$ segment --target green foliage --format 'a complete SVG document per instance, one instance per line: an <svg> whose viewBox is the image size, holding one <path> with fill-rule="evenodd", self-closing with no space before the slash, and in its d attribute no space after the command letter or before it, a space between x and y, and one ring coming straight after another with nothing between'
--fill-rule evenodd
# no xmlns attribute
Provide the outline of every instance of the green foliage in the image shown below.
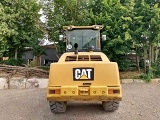
<svg viewBox="0 0 160 120"><path fill-rule="evenodd" d="M67 25L87 25L100 24L104 25L104 28L102 32L107 35L107 40L104 44L103 50L110 58L117 59L116 55L124 55L131 47L132 49L131 37L130 33L129 24L131 24L132 20L130 14L131 14L132 2L128 2L127 6L121 5L120 1L114 0L109 1L105 0L80 0L82 1L74 0L55 0L53 1L49 1L45 3L41 2L42 3L44 7L43 8L48 19L47 23L45 25L46 29L49 33L50 39L57 40L58 40L58 35L63 33L62 28L62 26ZM64 48L60 44L58 50L60 48ZM54 7L54 12L53 9L53 5Z"/></svg>
<svg viewBox="0 0 160 120"><path fill-rule="evenodd" d="M36 67L37 65L36 66L36 61L34 59L33 62L32 60L28 66L31 67Z"/></svg>
<svg viewBox="0 0 160 120"><path fill-rule="evenodd" d="M152 46L157 47L160 39L160 31L159 33L160 25L160 18L159 20L160 12L160 5L158 1L144 0L80 0L82 1L76 0L52 0L45 2L41 1L43 8L44 12L48 19L48 20L44 26L48 32L50 39L58 40L58 35L63 33L62 26L67 25L90 25L97 24L104 25L104 29L102 30L102 34L107 34L107 41L102 43L102 50L110 59L112 61L118 62L120 70L127 70L130 65L132 66L128 60L122 61L120 56L124 56L128 51L135 50L139 57L144 57L144 50L149 54L149 45ZM61 43L59 43L56 50L64 51L65 46ZM149 59L148 57L143 59Z"/></svg>
<svg viewBox="0 0 160 120"><path fill-rule="evenodd" d="M148 84L151 80L152 79L154 78L154 75L152 71L153 70L148 70L150 71L146 74L141 75L139 78L147 82Z"/></svg>
<svg viewBox="0 0 160 120"><path fill-rule="evenodd" d="M152 66L152 68L148 69L146 74L141 75L140 78L144 80L146 80L146 82L150 82L151 80L151 79L155 78L159 78L160 76L160 59L158 59L157 62L155 62Z"/></svg>
<svg viewBox="0 0 160 120"><path fill-rule="evenodd" d="M109 2L107 1L103 1L100 3L98 3L99 1L97 0L97 5L98 4L102 4L98 7L100 7L100 10L99 11L94 8L96 19L97 17L96 23L99 24L103 24L105 27L102 32L107 35L107 40L103 45L103 52L110 56L108 57L114 61L119 59L121 58L117 58L121 55L123 55L127 52L132 48L131 37L130 33L129 32L130 30L129 25L131 24L132 20L130 16L130 10L126 7L119 3L121 2L117 1L113 1L115 0Z"/></svg>
<svg viewBox="0 0 160 120"><path fill-rule="evenodd" d="M159 78L160 76L160 58L152 65L153 73L155 78Z"/></svg>
<svg viewBox="0 0 160 120"><path fill-rule="evenodd" d="M36 56L45 55L46 55L44 46L39 45L39 41L33 41L29 42L31 43L30 47L31 45L31 49L32 55Z"/></svg>
<svg viewBox="0 0 160 120"><path fill-rule="evenodd" d="M45 51L44 47L39 45L35 45L37 46L33 46L32 49L32 54L36 56L42 55L46 54Z"/></svg>
<svg viewBox="0 0 160 120"><path fill-rule="evenodd" d="M122 58L118 60L117 61L119 68L120 71L126 71L131 69L129 68L136 65L129 59L125 58Z"/></svg>
<svg viewBox="0 0 160 120"><path fill-rule="evenodd" d="M118 62L120 70L126 71L131 64L130 60L121 59L126 53L134 49L138 55L145 60L147 59L153 61L150 63L153 63L152 68L143 78L148 79L159 75L159 64L154 62L154 57L152 60L150 53L153 54L155 53L155 48L159 49L160 37L160 4L158 0L152 1L154 0L46 0L44 3L44 0L39 0L39 4L37 4L37 0L18 0L14 1L10 0L1 0L0 5L0 56L14 56L18 50L18 55L20 55L26 45L27 46L32 47L32 51L34 55L40 55L44 54L44 49L38 45L38 38L41 38L43 34L42 29L49 36L49 40L57 41L59 34L64 34L61 26L68 25L90 25L97 24L104 25L104 29L103 29L101 34L107 34L107 41L102 43L102 50L110 59L112 61ZM38 13L41 7L44 11L43 13L47 19L47 23L40 23L39 20L40 15ZM65 51L65 46L63 42L59 42L56 49L61 52ZM145 66L144 61L141 67ZM153 47L153 51L151 53L151 47ZM44 28L40 27L43 25Z"/></svg>
<svg viewBox="0 0 160 120"><path fill-rule="evenodd" d="M18 58L19 59L11 58L10 59L2 61L1 60L1 64L9 65L16 66L25 66L22 64L25 64L25 60Z"/></svg>
<svg viewBox="0 0 160 120"><path fill-rule="evenodd" d="M2 45L0 48L0 56L2 56L5 54L9 55L9 57L12 57L17 54L18 51L22 51L24 48L30 44L30 41L34 40L38 40L39 36L40 38L42 34L40 29L39 28L39 19L40 15L38 13L41 7L41 6L36 3L38 1L34 0L18 0L14 1L10 0L1 0L0 7L0 16L1 14L0 21L0 44ZM14 53L15 54L10 54L10 53Z"/></svg>
<svg viewBox="0 0 160 120"><path fill-rule="evenodd" d="M87 9L87 4L88 0L79 0L81 1L75 0L56 0L52 1L52 0L47 2L43 2L43 0L40 1L40 2L43 6L44 14L47 16L48 20L46 24L44 24L44 26L47 31L49 35L50 39L54 40L58 40L58 36L63 33L62 26L67 25L86 25L90 24L90 18L88 17L89 11Z"/></svg>
<svg viewBox="0 0 160 120"><path fill-rule="evenodd" d="M60 53L64 53L66 49L65 45L66 43L62 41L59 41L59 44L55 45L57 46L57 51Z"/></svg>

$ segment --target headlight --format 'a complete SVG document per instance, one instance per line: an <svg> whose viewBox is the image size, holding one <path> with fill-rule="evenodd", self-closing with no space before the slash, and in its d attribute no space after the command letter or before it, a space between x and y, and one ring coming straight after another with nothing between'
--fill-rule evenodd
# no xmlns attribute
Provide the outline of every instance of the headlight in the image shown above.
<svg viewBox="0 0 160 120"><path fill-rule="evenodd" d="M72 49L72 45L70 44L68 44L67 47L67 49L70 49L68 50Z"/></svg>

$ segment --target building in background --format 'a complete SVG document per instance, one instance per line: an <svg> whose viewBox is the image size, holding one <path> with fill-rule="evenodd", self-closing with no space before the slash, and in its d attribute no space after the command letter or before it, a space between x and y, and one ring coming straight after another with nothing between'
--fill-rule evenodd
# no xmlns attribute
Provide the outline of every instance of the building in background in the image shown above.
<svg viewBox="0 0 160 120"><path fill-rule="evenodd" d="M55 44L50 44L48 45L44 45L42 46L46 49L45 50L46 55L41 55L39 59L41 59L38 61L40 61L40 65L42 66L47 65L49 65L54 62L57 62L59 58L57 58L61 55L56 53L56 49L54 45ZM35 56L32 54L31 48L26 48L26 49L23 56L22 55L22 59L24 59L25 60L27 65L29 65L31 61L33 61Z"/></svg>

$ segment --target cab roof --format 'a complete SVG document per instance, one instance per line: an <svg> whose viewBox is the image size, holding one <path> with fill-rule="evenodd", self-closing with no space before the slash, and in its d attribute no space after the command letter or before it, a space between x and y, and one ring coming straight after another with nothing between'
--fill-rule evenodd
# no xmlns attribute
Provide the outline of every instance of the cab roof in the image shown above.
<svg viewBox="0 0 160 120"><path fill-rule="evenodd" d="M99 25L85 26L75 26L72 25L68 26L63 26L63 29L66 30L79 29L96 29L100 30L103 29L103 25Z"/></svg>

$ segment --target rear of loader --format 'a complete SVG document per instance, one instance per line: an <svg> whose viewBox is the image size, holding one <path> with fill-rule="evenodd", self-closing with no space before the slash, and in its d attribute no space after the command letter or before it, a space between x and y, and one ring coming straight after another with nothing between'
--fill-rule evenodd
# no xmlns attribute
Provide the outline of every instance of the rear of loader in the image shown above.
<svg viewBox="0 0 160 120"><path fill-rule="evenodd" d="M119 107L119 103L122 99L122 91L120 82L118 66L116 62L110 62L106 55L103 53L94 51L94 49L90 49L87 51L78 52L77 46L75 46L77 42L73 45L76 51L75 52L69 51L71 52L67 52L62 55L57 63L52 63L50 66L49 81L47 91L47 99L49 102L50 108L52 112L57 113L62 113L66 111L68 101L101 101L103 107L105 111L114 111L118 109ZM100 46L99 43L101 42L97 41L96 40L95 45ZM87 44L83 44L82 47L90 43L91 39ZM81 30L84 27L80 27ZM87 29L91 29L89 28L87 27ZM69 49L72 47L68 47ZM86 36L83 37L86 38ZM99 40L98 37L97 40ZM91 43L94 44L94 42Z"/></svg>

